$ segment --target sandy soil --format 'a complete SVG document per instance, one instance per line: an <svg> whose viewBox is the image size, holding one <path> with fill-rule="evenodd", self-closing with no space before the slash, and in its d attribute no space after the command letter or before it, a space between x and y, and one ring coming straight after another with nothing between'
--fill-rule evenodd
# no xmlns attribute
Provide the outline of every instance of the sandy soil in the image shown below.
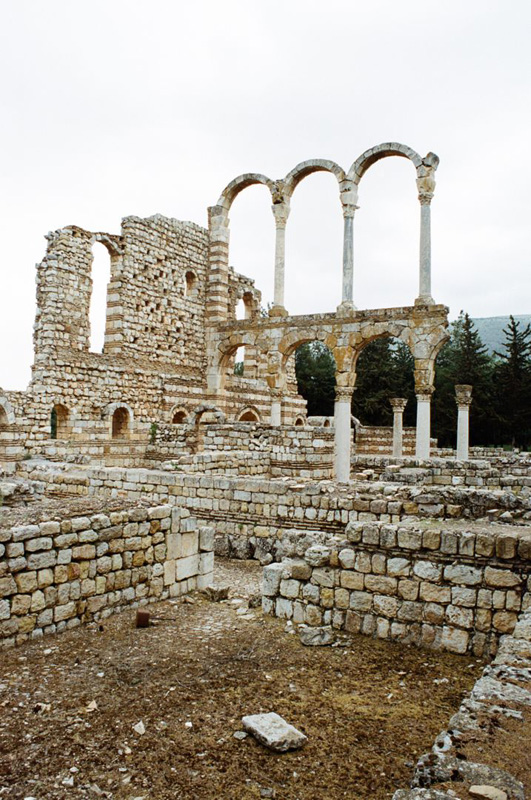
<svg viewBox="0 0 531 800"><path fill-rule="evenodd" d="M429 748L481 671L482 664L476 660L429 652L361 637L340 640L338 647L304 648L296 636L285 632L285 623L246 608L244 599L258 590L260 569L254 562L219 562L216 581L231 585L231 601L213 604L197 593L193 603L162 603L150 607L151 614L173 618L144 630L134 628L134 609L112 617L101 625L79 629L0 653L0 800L58 800L105 797L118 800L221 799L275 797L279 800L334 800L345 797L366 800L389 799L396 788L408 786L415 760ZM274 755L250 737L238 740L242 715L274 710L307 734L309 741L301 751ZM142 721L146 733L142 735L132 728Z"/></svg>

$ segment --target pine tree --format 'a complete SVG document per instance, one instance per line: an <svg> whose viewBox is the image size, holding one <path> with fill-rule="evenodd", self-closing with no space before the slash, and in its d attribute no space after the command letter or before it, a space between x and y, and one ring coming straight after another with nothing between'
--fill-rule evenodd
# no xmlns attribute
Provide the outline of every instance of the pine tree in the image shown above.
<svg viewBox="0 0 531 800"><path fill-rule="evenodd" d="M356 369L356 389L354 393L352 407L353 413L365 425L392 425L393 415L389 400L393 397L404 397L408 399L405 419L407 425L410 418L415 414L413 373L414 369L413 359L409 350L402 342L386 337L371 341L364 349L358 358Z"/></svg>
<svg viewBox="0 0 531 800"><path fill-rule="evenodd" d="M525 448L531 444L531 325L522 328L511 314L509 325L503 331L505 338L502 352L495 352L498 361L495 368L496 405L505 438L514 446Z"/></svg>
<svg viewBox="0 0 531 800"><path fill-rule="evenodd" d="M307 412L309 416L332 416L334 412L335 390L335 374L336 366L334 357L326 345L318 341L302 344L295 353L295 369L297 380L297 389L299 394L307 400Z"/></svg>

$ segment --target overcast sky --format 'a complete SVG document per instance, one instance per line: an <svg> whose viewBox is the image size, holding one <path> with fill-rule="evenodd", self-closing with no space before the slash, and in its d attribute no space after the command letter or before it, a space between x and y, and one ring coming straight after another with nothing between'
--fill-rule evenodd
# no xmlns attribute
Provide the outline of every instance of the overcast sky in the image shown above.
<svg viewBox="0 0 531 800"><path fill-rule="evenodd" d="M405 143L424 156L430 149L441 157L432 209L432 287L435 300L449 305L452 318L463 308L473 316L530 313L531 219L529 148L531 129L531 4L526 0L400 0L320 0L195 0L186 3L173 0L5 0L0 5L0 234L0 386L5 389L24 388L29 378L35 305L35 263L45 255L45 233L72 223L90 230L119 233L122 216L161 214L206 225L207 206L214 205L225 185L240 173L255 171L279 179L299 162L311 158L330 158L346 169L365 149L387 140ZM419 208L413 166L407 160L390 157L372 166L361 182L355 222L354 300L360 309L411 304L418 293ZM319 173L302 182L295 192L287 231L286 306L291 313L334 311L341 298L342 217L335 177ZM238 197L231 212L231 265L255 279L266 303L273 298L274 226L267 189L253 186Z"/></svg>

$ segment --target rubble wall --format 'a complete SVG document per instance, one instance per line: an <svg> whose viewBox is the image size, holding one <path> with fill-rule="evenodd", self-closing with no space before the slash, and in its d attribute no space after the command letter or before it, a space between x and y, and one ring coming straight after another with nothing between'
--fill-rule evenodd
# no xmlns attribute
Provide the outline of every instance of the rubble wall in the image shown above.
<svg viewBox="0 0 531 800"><path fill-rule="evenodd" d="M469 652L479 656L495 653L500 635L513 633L519 611L530 606L531 534L493 534L486 530L482 532L455 532L396 525L358 522L349 524L346 529L347 538L309 547L300 559L289 559L264 567L263 608L266 613L312 626L331 625L337 629L463 654Z"/></svg>
<svg viewBox="0 0 531 800"><path fill-rule="evenodd" d="M87 516L47 520L41 523L0 529L0 648L20 643L24 640L74 627L86 622L103 618L126 607L178 596L194 589L204 587L212 582L214 556L212 530L199 524L186 510L164 505L155 507L138 507Z"/></svg>

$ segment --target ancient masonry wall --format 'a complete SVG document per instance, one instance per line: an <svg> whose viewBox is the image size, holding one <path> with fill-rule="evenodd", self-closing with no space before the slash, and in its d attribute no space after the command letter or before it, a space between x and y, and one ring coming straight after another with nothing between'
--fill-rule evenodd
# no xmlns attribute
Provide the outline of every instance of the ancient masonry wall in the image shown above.
<svg viewBox="0 0 531 800"><path fill-rule="evenodd" d="M0 529L0 648L20 643L24 640L74 627L86 622L106 617L126 607L178 596L197 588L204 588L213 581L213 529L201 525L187 510L164 505L155 507L138 507L80 517L53 519L37 524Z"/></svg>
<svg viewBox="0 0 531 800"><path fill-rule="evenodd" d="M275 560L290 554L285 548L292 539L299 539L306 532L345 536L346 525L351 522L369 522L398 523L404 520L430 520L443 527L446 519L498 517L514 519L531 519L531 497L511 491L493 491L479 487L444 486L440 487L392 486L369 482L360 487L338 485L330 481L313 482L290 479L271 480L260 478L197 475L158 470L90 468L79 470L53 472L35 462L25 462L27 472L20 475L41 482L50 497L105 495L137 501L145 497L156 503L168 503L188 510L200 519L215 526L217 553L244 558L252 557L261 558L269 552Z"/></svg>
<svg viewBox="0 0 531 800"><path fill-rule="evenodd" d="M531 535L519 538L480 532L457 533L386 524L349 523L346 529L347 540L309 546L300 559L290 559L264 567L263 608L266 613L312 626L331 625L337 629L459 653L470 652L478 656L495 653L500 635L513 632L519 611L530 606Z"/></svg>

